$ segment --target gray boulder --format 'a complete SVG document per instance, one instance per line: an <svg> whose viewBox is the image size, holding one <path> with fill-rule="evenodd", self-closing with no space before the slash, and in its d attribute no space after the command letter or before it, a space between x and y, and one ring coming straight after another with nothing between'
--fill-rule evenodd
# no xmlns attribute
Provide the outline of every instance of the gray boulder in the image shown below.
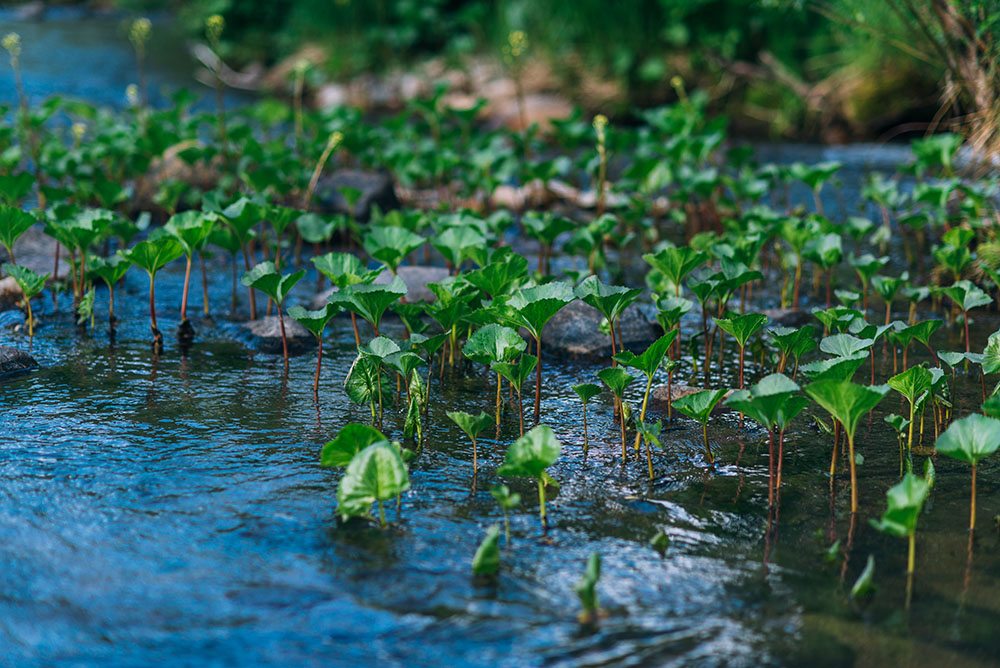
<svg viewBox="0 0 1000 668"><path fill-rule="evenodd" d="M372 209L376 206L383 212L399 208L400 204L395 192L395 187L392 179L387 173L350 169L340 169L318 182L314 197L318 208L325 213L340 213L350 215L360 220L366 220L370 217ZM352 209L342 192L346 188L357 189L360 194Z"/></svg>
<svg viewBox="0 0 1000 668"><path fill-rule="evenodd" d="M598 311L581 301L577 300L564 307L549 321L543 332L543 354L547 352L574 357L596 357L609 356L611 352L610 337L599 329L603 317ZM617 333L625 348L638 353L647 345L662 335L662 330L656 321L650 307L634 304L625 310L620 320Z"/></svg>
<svg viewBox="0 0 1000 668"><path fill-rule="evenodd" d="M248 346L254 350L265 353L282 354L282 343L279 317L272 315L245 322L239 326L241 337ZM297 322L287 316L284 320L287 341L290 354L299 354L308 350L315 345L315 337Z"/></svg>
<svg viewBox="0 0 1000 668"><path fill-rule="evenodd" d="M28 353L16 348L5 346L0 346L0 378L26 372L38 367L37 362Z"/></svg>

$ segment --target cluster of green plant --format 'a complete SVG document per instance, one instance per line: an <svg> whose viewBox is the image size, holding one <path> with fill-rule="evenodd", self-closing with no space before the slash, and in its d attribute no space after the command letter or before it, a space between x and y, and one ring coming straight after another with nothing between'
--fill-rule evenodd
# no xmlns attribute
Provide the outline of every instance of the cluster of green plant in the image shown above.
<svg viewBox="0 0 1000 668"><path fill-rule="evenodd" d="M556 484L547 472L564 450L553 431L542 423L545 396L544 335L558 313L578 300L604 320L594 335L609 340L607 364L573 387L585 410L583 434L562 436L588 450L609 435L588 433L587 413L607 388L622 467L644 459L646 478L656 480L657 451L686 455L660 436L675 410L699 424L708 469L728 453L708 436L713 413L726 406L767 431L770 505L780 504L786 430L805 410L832 435L830 481L837 476L839 451L847 446L851 516L860 512L858 467L866 447L863 420L894 391L907 414L883 416L900 437L900 475L913 490L891 497L892 513L902 512L904 496L921 497L912 475L929 420L940 452L973 465L973 527L976 465L998 446L992 417L1000 398L985 401L986 418L956 418L952 387L958 372L978 368L986 400L985 376L1000 372L1000 332L991 336L982 353L974 352L969 321L994 302L990 294L1000 289L1000 243L995 226L997 177L960 178L953 173L958 140L945 134L914 143L914 161L893 178L873 177L856 209L839 219L824 216L822 193L841 165L757 164L745 150L724 150L725 128L695 97L643 113L644 124L626 128L569 117L550 134L476 129L470 117L444 107L440 93L389 119L370 123L352 109L306 113L270 100L229 112L194 112L185 94L164 110L137 104L120 115L59 98L12 112L0 126L0 239L9 257L4 269L22 290L30 338L39 324L30 302L46 288L68 288L75 309L92 315L97 280L107 286L110 325L115 323L114 290L133 266L147 274L151 334L157 350L166 345L157 320L156 277L173 263L184 267L178 336L184 346L196 340L187 302L196 255L201 263L203 314L220 310L207 299L206 256L220 252L232 268L233 317L277 312L287 371L286 312L317 338L314 400L323 398L322 360L327 327L336 316L349 313L354 340L349 371L335 388L368 413L370 425L351 425L323 449L322 463L345 469L338 488L338 510L345 518L377 512L384 525L385 503L400 499L410 484L407 464L424 445L431 392L445 372L474 375L486 390L480 413L453 411L448 416L469 437L474 478L488 457L479 439L490 428L513 441L496 475L535 481L541 525L547 527L547 489ZM343 163L387 170L407 189L437 194L435 200L369 216L321 213L313 204L320 172ZM492 196L502 182L554 184L559 179L603 193L594 205L522 211L499 207ZM68 276L41 276L18 264L18 239L33 228L51 236L69 260ZM148 202L135 196L156 161L179 149L180 160L216 175L209 187L168 179ZM427 259L447 266L448 277L428 285L433 301L413 301L399 270ZM637 309L655 315L663 334L642 347L626 342L624 321ZM309 274L335 287L319 310L300 307ZM814 322L795 328L770 327L765 307L779 305ZM887 244L904 245L909 262L903 271L888 273ZM613 178L602 166L611 148L635 157ZM538 243L539 256L530 260L506 242L513 237ZM915 523L890 514L881 526L915 536ZM963 351L937 350L945 332L961 333ZM526 431L522 392L533 391L533 428ZM631 285L626 257L643 264L644 282ZM785 197L792 186L804 186L815 196L800 204ZM666 380L666 407L653 403L653 386ZM235 288L241 263L247 294L245 312ZM517 505L513 493L496 493L504 514ZM678 375L694 387L678 398L672 392ZM90 140L52 119L66 115ZM289 142L283 127L300 127L298 140ZM911 365L913 344L927 358ZM356 203L359 193L344 189L343 198ZM383 327L388 316L402 327Z"/></svg>

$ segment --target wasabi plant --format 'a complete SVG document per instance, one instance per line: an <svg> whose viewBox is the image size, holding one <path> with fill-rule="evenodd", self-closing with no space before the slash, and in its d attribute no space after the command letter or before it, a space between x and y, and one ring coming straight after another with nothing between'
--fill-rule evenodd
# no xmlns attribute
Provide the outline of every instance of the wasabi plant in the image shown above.
<svg viewBox="0 0 1000 668"><path fill-rule="evenodd" d="M876 386L867 386L857 385L848 380L835 380L830 379L816 381L805 387L804 391L836 420L842 425L848 440L848 451L851 488L851 514L858 512L858 499L856 473L855 433L860 420L878 405L890 389L888 385ZM836 474L837 449L835 445L830 470L831 478Z"/></svg>
<svg viewBox="0 0 1000 668"><path fill-rule="evenodd" d="M576 297L599 312L607 319L611 338L612 364L616 363L614 357L616 353L616 326L621 316L627 307L636 301L643 291L637 289L631 289L626 287L603 284L597 276L590 276L582 282L574 291Z"/></svg>
<svg viewBox="0 0 1000 668"><path fill-rule="evenodd" d="M539 515L543 532L547 532L548 526L545 501L545 486L554 482L545 470L558 459L561 452L561 445L551 428L546 425L536 425L512 444L507 451L503 465L496 470L499 476L523 477L532 478L538 483Z"/></svg>
<svg viewBox="0 0 1000 668"><path fill-rule="evenodd" d="M519 493L511 492L510 488L505 485L499 484L490 489L492 497L496 500L502 511L504 520L505 545L510 545L510 534L509 513L520 505L521 497Z"/></svg>
<svg viewBox="0 0 1000 668"><path fill-rule="evenodd" d="M683 396L673 401L674 408L683 414L699 422L702 426L703 441L706 458L710 466L714 468L715 464L715 459L708 440L707 425L715 406L725 397L727 391L720 389L704 390Z"/></svg>
<svg viewBox="0 0 1000 668"><path fill-rule="evenodd" d="M728 318L720 318L716 319L717 326L736 340L739 348L739 364L738 389L744 389L744 368L745 348L750 338L764 327L768 320L767 315L756 313L734 315Z"/></svg>
<svg viewBox="0 0 1000 668"><path fill-rule="evenodd" d="M487 531L486 535L474 555L472 562L472 569L475 576L485 578L495 578L499 572L500 564L499 533L499 526L493 525Z"/></svg>
<svg viewBox="0 0 1000 668"><path fill-rule="evenodd" d="M936 452L954 459L968 463L971 467L971 495L969 531L974 533L976 522L976 489L977 469L980 461L995 453L1000 446L1000 420L982 415L973 414L953 422L937 439L935 446Z"/></svg>
<svg viewBox="0 0 1000 668"><path fill-rule="evenodd" d="M376 504L378 509L378 519L380 526L386 527L384 502L400 497L410 486L407 467L399 447L386 441L380 441L367 446L354 455L347 467L339 483L337 493L338 512L343 519L369 515L372 504Z"/></svg>
<svg viewBox="0 0 1000 668"><path fill-rule="evenodd" d="M955 282L952 286L939 289L941 293L948 297L962 313L966 353L970 352L970 343L968 314L972 309L992 303L992 298L977 286L966 279Z"/></svg>
<svg viewBox="0 0 1000 668"><path fill-rule="evenodd" d="M381 442L388 442L387 437L379 430L371 426L358 423L348 423L340 430L335 438L324 445L321 451L320 458L321 466L331 468L344 468L349 465L356 454L370 445Z"/></svg>
<svg viewBox="0 0 1000 668"><path fill-rule="evenodd" d="M163 337L157 325L155 302L155 277L159 270L171 262L179 258L183 253L183 248L177 240L169 236L158 236L139 243L124 253L126 258L131 264L144 270L149 278L149 292L150 326L153 337L153 344L156 349L162 348Z"/></svg>
<svg viewBox="0 0 1000 668"><path fill-rule="evenodd" d="M91 274L101 280L107 285L109 292L109 303L108 308L109 330L114 333L117 320L115 313L115 287L124 277L130 267L132 262L120 251L106 258L96 257L91 261Z"/></svg>
<svg viewBox="0 0 1000 668"><path fill-rule="evenodd" d="M906 575L911 578L915 570L915 535L919 516L931 490L931 482L908 471L901 481L886 491L887 508L879 520L871 520L872 526L882 532L901 538L906 538L908 543Z"/></svg>
<svg viewBox="0 0 1000 668"><path fill-rule="evenodd" d="M283 304L289 292L305 275L305 270L300 270L291 274L281 274L277 270L273 261L266 261L258 264L249 271L245 273L241 279L242 284L253 289L259 290L273 300L277 307L282 341L283 356L286 369L289 361L289 356L283 310Z"/></svg>
<svg viewBox="0 0 1000 668"><path fill-rule="evenodd" d="M399 276L394 276L391 282L386 285L359 283L347 286L339 292L332 293L329 301L342 304L344 308L358 315L370 324L376 336L380 335L379 326L386 310L394 303L406 295L407 291L406 285Z"/></svg>
<svg viewBox="0 0 1000 668"><path fill-rule="evenodd" d="M626 432L626 424L624 396L627 387L634 381L634 377L621 367L610 367L598 371L596 375L612 393L618 406L622 453L622 460L624 463L627 459Z"/></svg>
<svg viewBox="0 0 1000 668"><path fill-rule="evenodd" d="M29 337L33 337L35 320L32 313L31 300L43 291L49 273L40 275L26 267L5 262L2 266L4 273L13 278L22 294L22 300L25 310Z"/></svg>
<svg viewBox="0 0 1000 668"><path fill-rule="evenodd" d="M587 408L589 401L601 393L601 387L592 383L581 383L573 386L573 390L581 400L583 413L584 455L585 459L589 451L588 425Z"/></svg>
<svg viewBox="0 0 1000 668"><path fill-rule="evenodd" d="M470 360L491 367L495 363L503 364L511 362L526 350L527 342L513 329L502 325L491 323L475 331L467 340L462 349L463 354ZM501 406L501 374L497 372L497 385L495 403L496 426L500 424Z"/></svg>
<svg viewBox="0 0 1000 668"><path fill-rule="evenodd" d="M338 252L332 252L321 256L315 256L311 260L316 269L320 274L328 279L335 288L342 291L350 286L358 284L371 284L382 271L381 267L374 270L368 270L361 261L354 254ZM356 312L350 311L356 346L360 346L360 337L357 325Z"/></svg>
<svg viewBox="0 0 1000 668"><path fill-rule="evenodd" d="M780 355L777 372L784 374L789 357L793 360L793 368L791 376L794 381L798 371L800 358L815 349L817 345L815 339L817 330L811 324L799 328L777 327L770 330L771 338L773 342L780 351Z"/></svg>
<svg viewBox="0 0 1000 668"><path fill-rule="evenodd" d="M183 340L190 341L194 336L194 330L187 317L187 307L193 256L205 246L213 230L216 220L215 214L206 214L196 211L187 211L171 217L164 226L165 230L175 238L181 244L186 261L180 316L181 322L178 331L179 337Z"/></svg>
<svg viewBox="0 0 1000 668"><path fill-rule="evenodd" d="M646 382L639 417L639 422L644 422L653 381L656 371L661 367L676 336L676 330L671 330L651 344L647 348L640 356L628 351L623 351L615 356L615 360L625 366L636 369L646 377ZM639 448L639 433L636 437L635 448ZM652 467L650 461L650 477L652 477Z"/></svg>
<svg viewBox="0 0 1000 668"><path fill-rule="evenodd" d="M537 359L534 410L534 420L537 425L540 420L540 404L542 381L542 333L545 326L557 312L576 298L570 284L563 282L555 282L534 287L524 288L515 293L504 302L502 315L512 326L525 328L534 341L536 348L535 355Z"/></svg>
<svg viewBox="0 0 1000 668"><path fill-rule="evenodd" d="M496 362L491 363L490 368L501 376L514 388L517 400L520 436L524 436L524 413L522 397L522 388L524 383L536 367L538 359L534 356L524 352L518 359L516 363Z"/></svg>
<svg viewBox="0 0 1000 668"><path fill-rule="evenodd" d="M910 368L903 372L888 379L887 384L899 393L907 400L909 407L908 429L906 446L907 450L907 468L912 471L912 455L914 416L916 407L932 389L933 379L931 372L922 366L918 365Z"/></svg>
<svg viewBox="0 0 1000 668"><path fill-rule="evenodd" d="M593 552L588 559L586 568L583 575L574 587L583 609L577 617L582 625L589 626L596 624L601 615L596 588L601 574L601 559L599 553Z"/></svg>
<svg viewBox="0 0 1000 668"><path fill-rule="evenodd" d="M318 397L318 389L323 357L323 334L330 320L341 310L338 304L328 303L319 310L309 310L297 305L292 306L287 310L288 315L313 334L317 342L317 360L314 378L314 397Z"/></svg>
<svg viewBox="0 0 1000 668"><path fill-rule="evenodd" d="M11 264L16 264L16 259L14 251L14 245L21 236L37 222L35 217L17 207L0 204L0 243L6 251Z"/></svg>
<svg viewBox="0 0 1000 668"><path fill-rule="evenodd" d="M477 439L480 433L486 430L492 423L491 416L484 412L477 415L473 415L463 411L448 411L447 416L470 438L473 449L473 470L474 476L478 471L478 458Z"/></svg>
<svg viewBox="0 0 1000 668"><path fill-rule="evenodd" d="M402 227L375 226L370 228L364 237L363 244L366 251L373 258L385 264L393 275L397 274L398 267L407 256L421 247L427 241L422 237Z"/></svg>

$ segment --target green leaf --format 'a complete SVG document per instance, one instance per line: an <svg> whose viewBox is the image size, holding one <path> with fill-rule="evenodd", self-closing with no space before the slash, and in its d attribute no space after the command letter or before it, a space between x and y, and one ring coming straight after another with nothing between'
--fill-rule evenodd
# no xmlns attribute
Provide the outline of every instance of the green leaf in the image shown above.
<svg viewBox="0 0 1000 668"><path fill-rule="evenodd" d="M100 257L90 258L87 269L89 274L98 278L105 282L109 287L115 285L124 277L131 265L131 263L121 250L106 258Z"/></svg>
<svg viewBox="0 0 1000 668"><path fill-rule="evenodd" d="M0 242L9 252L18 239L32 226L37 222L36 218L30 214L17 207L5 205L0 205Z"/></svg>
<svg viewBox="0 0 1000 668"><path fill-rule="evenodd" d="M460 427L463 431L471 440L475 441L480 433L484 431L492 425L493 421L490 415L484 412L475 415L462 411L448 411L446 414L454 423Z"/></svg>
<svg viewBox="0 0 1000 668"><path fill-rule="evenodd" d="M855 384L849 381L829 380L819 380L805 387L804 391L833 417L843 425L848 435L852 438L861 419L881 402L890 389L888 385L864 386Z"/></svg>
<svg viewBox="0 0 1000 668"><path fill-rule="evenodd" d="M178 240L164 236L156 239L150 239L140 242L130 249L124 252L125 257L133 264L143 269L150 275L154 275L163 267L183 255L183 248Z"/></svg>
<svg viewBox="0 0 1000 668"><path fill-rule="evenodd" d="M389 306L408 293L405 284L399 276L394 276L392 281L386 285L365 284L363 283L347 286L341 292L330 295L330 301L341 303L348 309L356 313L372 325L377 328L385 312Z"/></svg>
<svg viewBox="0 0 1000 668"><path fill-rule="evenodd" d="M420 248L425 242L424 238L402 227L375 226L370 228L364 237L363 242L364 247L371 257L385 264L394 272L405 258L412 252Z"/></svg>
<svg viewBox="0 0 1000 668"><path fill-rule="evenodd" d="M793 381L783 374L775 373L769 375L762 379L748 390L736 391L725 401L726 404L743 413L765 428L770 430L776 427L782 415L783 410L787 413L790 406L789 402L799 390L799 386Z"/></svg>
<svg viewBox="0 0 1000 668"><path fill-rule="evenodd" d="M862 571L852 587L850 593L850 597L856 600L870 594L874 589L873 581L875 570L875 561L873 555L869 555L865 567ZM838 548L840 543L837 543Z"/></svg>
<svg viewBox="0 0 1000 668"><path fill-rule="evenodd" d="M487 531L486 535L476 551L472 561L472 569L474 574L478 576L494 576L498 573L500 565L500 552L499 543L500 529L498 525L493 525Z"/></svg>
<svg viewBox="0 0 1000 668"><path fill-rule="evenodd" d="M812 362L801 367L802 372L813 381L825 381L829 380L840 381L848 381L853 378L858 369L868 358L868 352L863 352L847 357L838 357Z"/></svg>
<svg viewBox="0 0 1000 668"><path fill-rule="evenodd" d="M642 293L642 289L633 289L621 286L609 285L601 282L597 276L592 275L584 280L574 291L577 298L594 308L610 321L615 322L629 305L636 301Z"/></svg>
<svg viewBox="0 0 1000 668"><path fill-rule="evenodd" d="M217 219L216 214L193 210L172 215L163 228L181 243L185 255L191 256L206 244L215 226Z"/></svg>
<svg viewBox="0 0 1000 668"><path fill-rule="evenodd" d="M341 289L351 285L362 283L370 283L381 273L382 269L368 270L359 258L352 254L341 252L331 252L321 256L315 256L311 260L316 269L336 286Z"/></svg>
<svg viewBox="0 0 1000 668"><path fill-rule="evenodd" d="M720 389L711 389L697 392L677 398L672 403L673 408L685 415L703 424L707 424L712 411L726 394L726 390Z"/></svg>
<svg viewBox="0 0 1000 668"><path fill-rule="evenodd" d="M824 337L820 343L820 350L825 353L839 357L851 357L868 350L874 345L874 339L863 339L847 334L842 333ZM863 356L867 359L867 353Z"/></svg>
<svg viewBox="0 0 1000 668"><path fill-rule="evenodd" d="M623 397L626 387L634 381L634 377L623 368L619 366L602 369L596 373L597 376L611 391L619 399Z"/></svg>
<svg viewBox="0 0 1000 668"><path fill-rule="evenodd" d="M514 509L520 505L521 499L520 494L511 492L510 488L506 485L498 484L491 488L490 492L491 494L503 510L509 511Z"/></svg>
<svg viewBox="0 0 1000 668"><path fill-rule="evenodd" d="M46 281L49 277L48 273L40 275L28 268L23 266L5 263L2 266L3 272L12 277L17 284L26 299L30 299L36 296L44 289Z"/></svg>
<svg viewBox="0 0 1000 668"><path fill-rule="evenodd" d="M552 465L558 458L561 452L561 445L550 427L546 425L537 425L514 442L507 451L503 465L497 470L497 474L502 476L525 477L540 479L546 468Z"/></svg>
<svg viewBox="0 0 1000 668"><path fill-rule="evenodd" d="M915 404L922 395L932 389L933 379L930 371L921 365L915 365L903 372L888 379L887 384L902 395L911 404Z"/></svg>
<svg viewBox="0 0 1000 668"><path fill-rule="evenodd" d="M676 330L670 330L651 344L647 348L641 355L637 356L629 351L623 351L615 356L615 360L621 364L638 370L648 377L652 377L663 362L677 334Z"/></svg>
<svg viewBox="0 0 1000 668"><path fill-rule="evenodd" d="M475 251L487 245L487 240L476 228L469 226L462 226L458 227L450 227L434 237L431 242L433 247L438 250L441 254L452 267L459 268L467 260L472 258Z"/></svg>
<svg viewBox="0 0 1000 668"><path fill-rule="evenodd" d="M643 259L653 268L662 273L673 286L680 286L685 277L708 259L708 254L688 247L667 246L654 254L649 253L642 255Z"/></svg>
<svg viewBox="0 0 1000 668"><path fill-rule="evenodd" d="M320 461L321 466L339 468L346 467L357 453L372 444L382 442L388 442L387 437L380 431L371 426L359 423L349 423L340 430L335 438L324 445L321 452Z"/></svg>
<svg viewBox="0 0 1000 668"><path fill-rule="evenodd" d="M388 501L408 490L410 486L407 468L399 449L387 442L376 442L364 448L351 459L338 486L337 497L339 514L345 519L368 514L372 503Z"/></svg>
<svg viewBox="0 0 1000 668"><path fill-rule="evenodd" d="M242 275L241 282L244 286L251 287L262 292L281 306L290 291L305 275L305 270L300 270L294 273L286 275L279 274L273 261L266 261L258 264Z"/></svg>
<svg viewBox="0 0 1000 668"><path fill-rule="evenodd" d="M287 311L288 315L317 337L321 337L328 323L335 315L341 311L340 305L332 303L327 303L323 308L316 310L308 310L298 305L291 306Z"/></svg>
<svg viewBox="0 0 1000 668"><path fill-rule="evenodd" d="M973 414L953 422L940 436L935 445L937 452L946 456L975 465L981 460L995 453L1000 446L1000 420L977 414Z"/></svg>
<svg viewBox="0 0 1000 668"><path fill-rule="evenodd" d="M491 363L490 367L494 372L498 373L506 380L519 392L520 392L524 382L531 374L537 365L538 357L526 353L521 355L516 363L507 363L495 362Z"/></svg>
<svg viewBox="0 0 1000 668"><path fill-rule="evenodd" d="M602 391L601 387L592 383L581 383L573 386L573 389L580 399L582 403L586 404L593 398L600 394Z"/></svg>
<svg viewBox="0 0 1000 668"><path fill-rule="evenodd" d="M475 331L468 339L462 349L463 355L473 361L480 364L489 365L494 362L510 362L526 349L527 343L514 329L494 323L485 326Z"/></svg>
<svg viewBox="0 0 1000 668"><path fill-rule="evenodd" d="M506 301L503 315L512 325L525 327L534 339L539 339L546 323L561 309L576 298L571 287L567 282L555 282L529 288L524 288L515 293Z"/></svg>
<svg viewBox="0 0 1000 668"><path fill-rule="evenodd" d="M963 312L967 312L975 308L992 303L992 298L986 293L974 284L967 280L961 280L956 282L950 287L941 288L940 291L951 299Z"/></svg>
<svg viewBox="0 0 1000 668"><path fill-rule="evenodd" d="M589 556L583 576L576 584L574 588L580 601L587 619L591 620L599 609L596 587L601 575L601 559L599 553L594 552Z"/></svg>
<svg viewBox="0 0 1000 668"><path fill-rule="evenodd" d="M734 315L728 318L717 318L716 323L718 327L735 338L741 348L745 347L750 337L762 329L768 320L767 315L756 313Z"/></svg>
<svg viewBox="0 0 1000 668"><path fill-rule="evenodd" d="M887 508L880 519L870 521L873 527L885 533L898 537L907 537L915 533L918 518L931 489L930 484L923 478L907 472L901 481L887 491Z"/></svg>
<svg viewBox="0 0 1000 668"><path fill-rule="evenodd" d="M984 374L992 374L1000 372L1000 330L990 335L986 346L983 351L982 368ZM945 353L942 353L940 358L945 359Z"/></svg>

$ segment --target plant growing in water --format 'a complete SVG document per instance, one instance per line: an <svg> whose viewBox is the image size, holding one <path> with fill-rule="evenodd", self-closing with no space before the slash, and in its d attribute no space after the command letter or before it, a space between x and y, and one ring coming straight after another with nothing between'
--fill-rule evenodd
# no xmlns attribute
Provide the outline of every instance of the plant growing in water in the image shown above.
<svg viewBox="0 0 1000 668"><path fill-rule="evenodd" d="M241 279L242 285L261 291L276 303L282 340L284 363L287 370L289 357L286 332L283 311L283 304L289 292L294 286L305 274L305 270L300 270L291 274L283 275L276 270L275 265L272 261L266 261L258 264L249 271L245 273Z"/></svg>
<svg viewBox="0 0 1000 668"><path fill-rule="evenodd" d="M608 388L614 395L618 409L623 463L627 460L626 431L626 424L624 394L628 386L634 381L634 377L621 367L608 367L597 372L597 376Z"/></svg>
<svg viewBox="0 0 1000 668"><path fill-rule="evenodd" d="M601 574L601 559L599 553L593 552L588 559L586 568L582 577L575 585L575 590L583 608L578 617L580 623L587 626L596 624L601 614L596 588Z"/></svg>
<svg viewBox="0 0 1000 668"><path fill-rule="evenodd" d="M504 463L497 471L497 475L533 478L538 484L539 514L543 532L548 530L545 500L545 486L554 482L545 470L558 459L561 452L561 445L551 428L546 425L537 425L511 444L507 451Z"/></svg>
<svg viewBox="0 0 1000 668"><path fill-rule="evenodd" d="M500 565L499 530L498 525L492 525L487 531L486 535L474 555L472 562L472 569L475 576L486 578L495 578L499 571Z"/></svg>
<svg viewBox="0 0 1000 668"><path fill-rule="evenodd" d="M890 389L888 385L876 386L864 386L855 384L848 380L839 380L830 379L817 381L805 387L804 391L836 420L843 426L848 440L848 450L851 486L851 512L856 513L858 509L856 476L855 433L860 420L879 404ZM837 448L834 446L830 472L831 476L835 475Z"/></svg>
<svg viewBox="0 0 1000 668"><path fill-rule="evenodd" d="M640 423L644 422L653 381L656 372L663 363L672 344L677 334L676 330L670 330L654 342L639 356L629 351L623 351L615 356L616 361L626 366L636 369L646 376L646 383L642 400L639 418ZM653 476L651 453L647 442L647 460L649 476L651 480ZM638 449L640 436L637 432L634 447ZM671 389L668 384L668 396Z"/></svg>
<svg viewBox="0 0 1000 668"><path fill-rule="evenodd" d="M33 337L35 323L30 300L42 292L49 274L40 275L26 267L5 262L2 266L4 273L13 278L22 294L22 301L25 308L29 337Z"/></svg>
<svg viewBox="0 0 1000 668"><path fill-rule="evenodd" d="M535 369L538 361L536 357L524 352L518 359L516 363L495 362L491 363L491 368L509 383L514 388L517 399L520 435L524 437L524 428L522 392L523 384Z"/></svg>
<svg viewBox="0 0 1000 668"><path fill-rule="evenodd" d="M505 544L510 545L510 539L509 512L520 506L521 498L520 493L512 492L508 486L500 484L495 486L490 490L493 497L497 502L503 513L504 522Z"/></svg>
<svg viewBox="0 0 1000 668"><path fill-rule="evenodd" d="M448 411L447 416L470 438L473 448L473 468L474 476L478 471L478 460L477 439L480 433L486 430L492 423L491 417L487 413L482 412L477 415L473 415L463 411Z"/></svg>
<svg viewBox="0 0 1000 668"><path fill-rule="evenodd" d="M885 533L901 538L906 538L908 542L907 577L911 579L915 569L915 536L918 518L931 490L930 480L915 475L911 472L907 472L901 481L887 491L887 508L879 520L871 520L872 526Z"/></svg>
<svg viewBox="0 0 1000 668"><path fill-rule="evenodd" d="M699 422L702 426L703 442L708 463L713 468L715 464L715 459L710 446L707 433L707 424L715 407L725 396L727 391L720 389L704 390L683 396L673 401L673 407L683 414Z"/></svg>
<svg viewBox="0 0 1000 668"><path fill-rule="evenodd" d="M288 315L313 334L317 342L317 362L314 377L314 397L318 396L318 388L323 356L323 334L328 323L340 310L339 305L328 302L323 308L316 310L308 310L298 305L291 306L288 310Z"/></svg>
<svg viewBox="0 0 1000 668"><path fill-rule="evenodd" d="M398 497L410 487L408 472L401 450L398 446L382 439L363 448L352 457L338 486L337 494L338 510L343 519L360 516L368 516L373 503L377 504L379 523L382 527L386 526L384 503Z"/></svg>
<svg viewBox="0 0 1000 668"><path fill-rule="evenodd" d="M581 401L583 410L584 455L585 459L589 451L587 407L589 401L601 393L601 387L592 383L582 383L576 385L572 388Z"/></svg>
<svg viewBox="0 0 1000 668"><path fill-rule="evenodd" d="M462 349L463 354L472 361L483 364L489 367L495 363L510 363L527 348L527 343L513 328L491 323L475 331L468 339ZM495 402L496 424L500 425L501 405L501 374L497 371L497 385Z"/></svg>
<svg viewBox="0 0 1000 668"><path fill-rule="evenodd" d="M908 470L912 470L912 452L915 409L919 402L920 404L925 394L931 391L933 383L932 373L920 364L888 379L887 384L902 395L907 401L909 405L909 412L907 438L907 464Z"/></svg>
<svg viewBox="0 0 1000 668"><path fill-rule="evenodd" d="M996 452L1000 445L1000 420L977 414L973 414L953 422L941 435L937 440L935 447L938 453L971 464L971 477L970 532L975 531L976 517L976 490L977 468L980 461Z"/></svg>
<svg viewBox="0 0 1000 668"><path fill-rule="evenodd" d="M162 348L162 335L157 325L155 302L155 277L158 271L171 262L179 258L183 253L183 249L180 243L172 237L160 235L141 242L123 254L130 263L143 269L149 277L149 293L150 325L153 338L153 343L156 348Z"/></svg>
<svg viewBox="0 0 1000 668"><path fill-rule="evenodd" d="M194 330L187 317L187 307L193 256L205 246L213 230L217 219L214 214L207 214L193 210L176 214L169 219L164 228L171 235L181 244L186 261L180 314L181 320L178 331L178 336L183 340L190 341L194 336Z"/></svg>
<svg viewBox="0 0 1000 668"><path fill-rule="evenodd" d="M625 309L635 301L642 294L642 290L610 285L602 283L597 276L590 276L582 282L574 291L576 296L599 312L607 319L610 332L613 365L616 352L616 326Z"/></svg>

